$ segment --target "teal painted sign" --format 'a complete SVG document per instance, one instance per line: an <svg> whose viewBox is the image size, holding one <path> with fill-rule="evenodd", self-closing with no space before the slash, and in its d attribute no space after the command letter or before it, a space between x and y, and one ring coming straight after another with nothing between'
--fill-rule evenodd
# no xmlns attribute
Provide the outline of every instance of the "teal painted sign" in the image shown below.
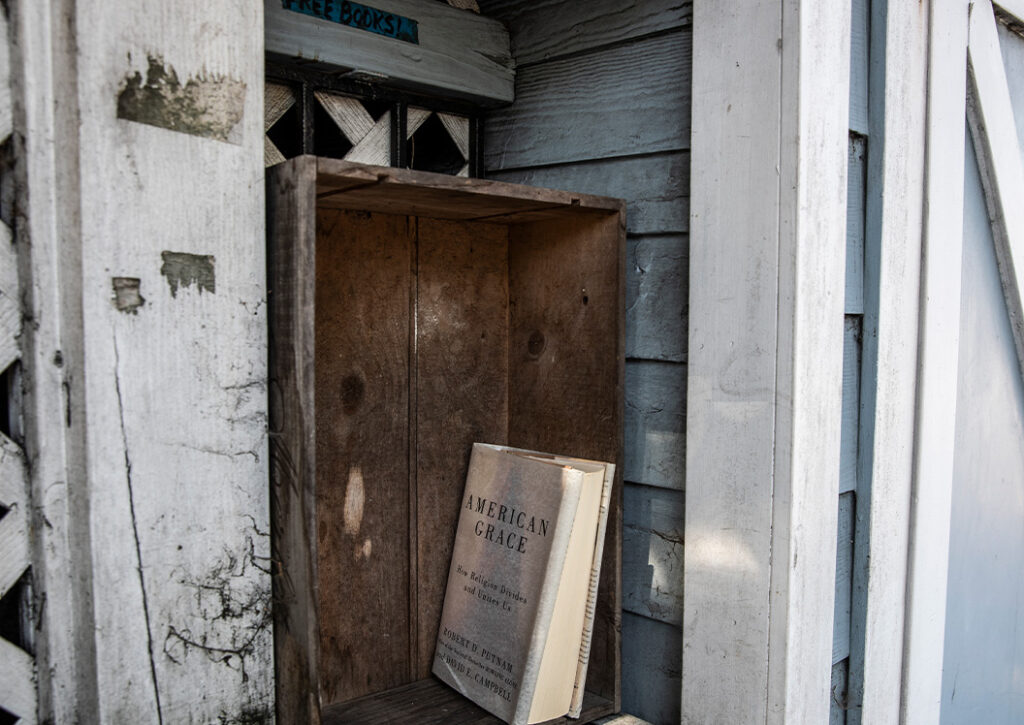
<svg viewBox="0 0 1024 725"><path fill-rule="evenodd" d="M389 12L346 0L283 0L282 4L285 9L396 39L418 45L418 26L417 21Z"/></svg>

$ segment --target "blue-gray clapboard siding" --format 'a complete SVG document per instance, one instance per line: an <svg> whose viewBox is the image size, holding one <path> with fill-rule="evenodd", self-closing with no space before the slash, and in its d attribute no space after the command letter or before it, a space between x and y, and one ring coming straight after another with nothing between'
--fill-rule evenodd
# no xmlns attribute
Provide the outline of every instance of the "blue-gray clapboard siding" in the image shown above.
<svg viewBox="0 0 1024 725"><path fill-rule="evenodd" d="M623 564L623 709L656 724L680 721L681 605L688 276L689 156L691 45L690 2L659 0L629 4L599 0L583 3L566 0L481 0L481 11L508 24L518 68L515 104L492 112L486 120L485 167L489 178L624 198L627 203L626 425Z"/></svg>
<svg viewBox="0 0 1024 725"><path fill-rule="evenodd" d="M843 388L838 529L834 618L830 725L843 725L847 722L848 692L853 602L854 566L859 448L862 365L862 328L864 309L866 175L869 93L869 81L870 0L853 0L851 7L851 42L847 222Z"/></svg>

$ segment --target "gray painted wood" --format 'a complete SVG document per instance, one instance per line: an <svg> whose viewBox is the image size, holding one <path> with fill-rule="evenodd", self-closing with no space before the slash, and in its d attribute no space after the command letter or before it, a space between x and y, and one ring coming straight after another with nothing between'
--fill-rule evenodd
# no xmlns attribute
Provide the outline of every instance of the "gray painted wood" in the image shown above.
<svg viewBox="0 0 1024 725"><path fill-rule="evenodd" d="M687 325L688 240L685 235L648 236L627 239L626 316L626 358L682 362L686 360Z"/></svg>
<svg viewBox="0 0 1024 725"><path fill-rule="evenodd" d="M686 233L689 227L690 154L686 151L594 161L582 164L565 164L504 171L489 170L487 176L496 180L626 199L627 204L626 221L628 233L632 235Z"/></svg>
<svg viewBox="0 0 1024 725"><path fill-rule="evenodd" d="M845 291L845 314L864 314L864 244L865 222L865 195L867 138L851 133L849 141L847 199L847 237Z"/></svg>
<svg viewBox="0 0 1024 725"><path fill-rule="evenodd" d="M833 665L831 680L831 695L829 725L845 725L847 721L846 713L847 703L848 678L849 660L844 660Z"/></svg>
<svg viewBox="0 0 1024 725"><path fill-rule="evenodd" d="M839 494L855 490L857 485L857 471L859 428L861 361L861 317L856 315L847 315L844 322L843 378L842 401L842 417Z"/></svg>
<svg viewBox="0 0 1024 725"><path fill-rule="evenodd" d="M839 498L835 597L834 612L832 665L849 657L850 645L850 619L851 615L855 513L855 492L843 493Z"/></svg>
<svg viewBox="0 0 1024 725"><path fill-rule="evenodd" d="M612 44L621 44L644 36L691 24L692 2L676 0L645 0L641 2L623 2L619 0L594 0L572 3L570 7L562 0L486 0L480 4L482 12L505 23L511 32L513 54L519 66L577 53Z"/></svg>
<svg viewBox="0 0 1024 725"><path fill-rule="evenodd" d="M652 723L665 724L680 722L681 645L682 639L679 627L629 613L624 613L622 625L623 635L622 666L624 675L623 682L622 709Z"/></svg>
<svg viewBox="0 0 1024 725"><path fill-rule="evenodd" d="M691 33L682 31L592 53L524 68L518 73L515 104L491 113L486 126L485 164L488 171L689 148L689 112Z"/></svg>
<svg viewBox="0 0 1024 725"><path fill-rule="evenodd" d="M625 456L624 479L631 482L680 490L684 489L685 471L686 366L680 364L646 361L628 361L626 366L625 385Z"/></svg>
<svg viewBox="0 0 1024 725"><path fill-rule="evenodd" d="M387 10L416 20L419 25L419 45L412 44L284 9L280 0L264 0L266 52L285 58L301 58L341 69L370 75L391 85L426 90L445 95L469 98L487 104L509 102L514 96L514 73L507 30L495 20L453 8L441 3L416 0L388 0Z"/></svg>
<svg viewBox="0 0 1024 725"><path fill-rule="evenodd" d="M681 627L682 609L683 492L627 483L624 493L623 514L622 607L625 611Z"/></svg>
<svg viewBox="0 0 1024 725"><path fill-rule="evenodd" d="M849 109L851 130L864 135L868 134L868 57L870 0L853 0L851 4L852 19L851 32L850 84Z"/></svg>

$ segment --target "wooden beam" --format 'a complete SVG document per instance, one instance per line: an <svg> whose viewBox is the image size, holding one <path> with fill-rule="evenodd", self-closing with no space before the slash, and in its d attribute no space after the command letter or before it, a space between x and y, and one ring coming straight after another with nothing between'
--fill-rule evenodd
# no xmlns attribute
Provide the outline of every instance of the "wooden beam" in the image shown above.
<svg viewBox="0 0 1024 725"><path fill-rule="evenodd" d="M1019 363L1024 371L1024 232L1024 167L1021 160L1016 126L991 3L982 0L974 4L970 16L968 55L970 90L967 107L971 133L979 163L989 216L992 224L999 270Z"/></svg>
<svg viewBox="0 0 1024 725"><path fill-rule="evenodd" d="M284 8L280 0L264 0L266 51L279 59L300 59L305 63L312 61L400 87L423 90L489 105L512 102L514 95L514 69L508 33L501 22L440 3L417 0L377 0L373 7L415 20L418 25L418 44L406 42Z"/></svg>
<svg viewBox="0 0 1024 725"><path fill-rule="evenodd" d="M682 722L823 722L829 709L842 390L843 294L845 245L850 9L792 0L758 3L739 14L709 2L694 7L690 329L686 440L687 458L683 606ZM781 28L781 37L765 29Z"/></svg>
<svg viewBox="0 0 1024 725"><path fill-rule="evenodd" d="M963 192L968 0L935 3L931 6L928 81L927 144L924 229L916 441L915 445L901 714L901 723L913 725L939 722L940 714L956 415L956 390L958 377L964 201Z"/></svg>

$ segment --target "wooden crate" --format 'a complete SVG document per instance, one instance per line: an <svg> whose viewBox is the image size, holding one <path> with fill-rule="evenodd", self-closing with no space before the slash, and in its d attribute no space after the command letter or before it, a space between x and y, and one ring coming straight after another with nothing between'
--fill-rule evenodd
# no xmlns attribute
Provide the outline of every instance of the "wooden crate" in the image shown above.
<svg viewBox="0 0 1024 725"><path fill-rule="evenodd" d="M472 441L500 443L616 462L621 473L624 344L624 206L618 200L304 156L269 169L267 186L270 329L270 411L277 702L279 722L361 722L470 723L499 722L429 676L458 513ZM621 474L613 492L583 722L619 710Z"/></svg>

